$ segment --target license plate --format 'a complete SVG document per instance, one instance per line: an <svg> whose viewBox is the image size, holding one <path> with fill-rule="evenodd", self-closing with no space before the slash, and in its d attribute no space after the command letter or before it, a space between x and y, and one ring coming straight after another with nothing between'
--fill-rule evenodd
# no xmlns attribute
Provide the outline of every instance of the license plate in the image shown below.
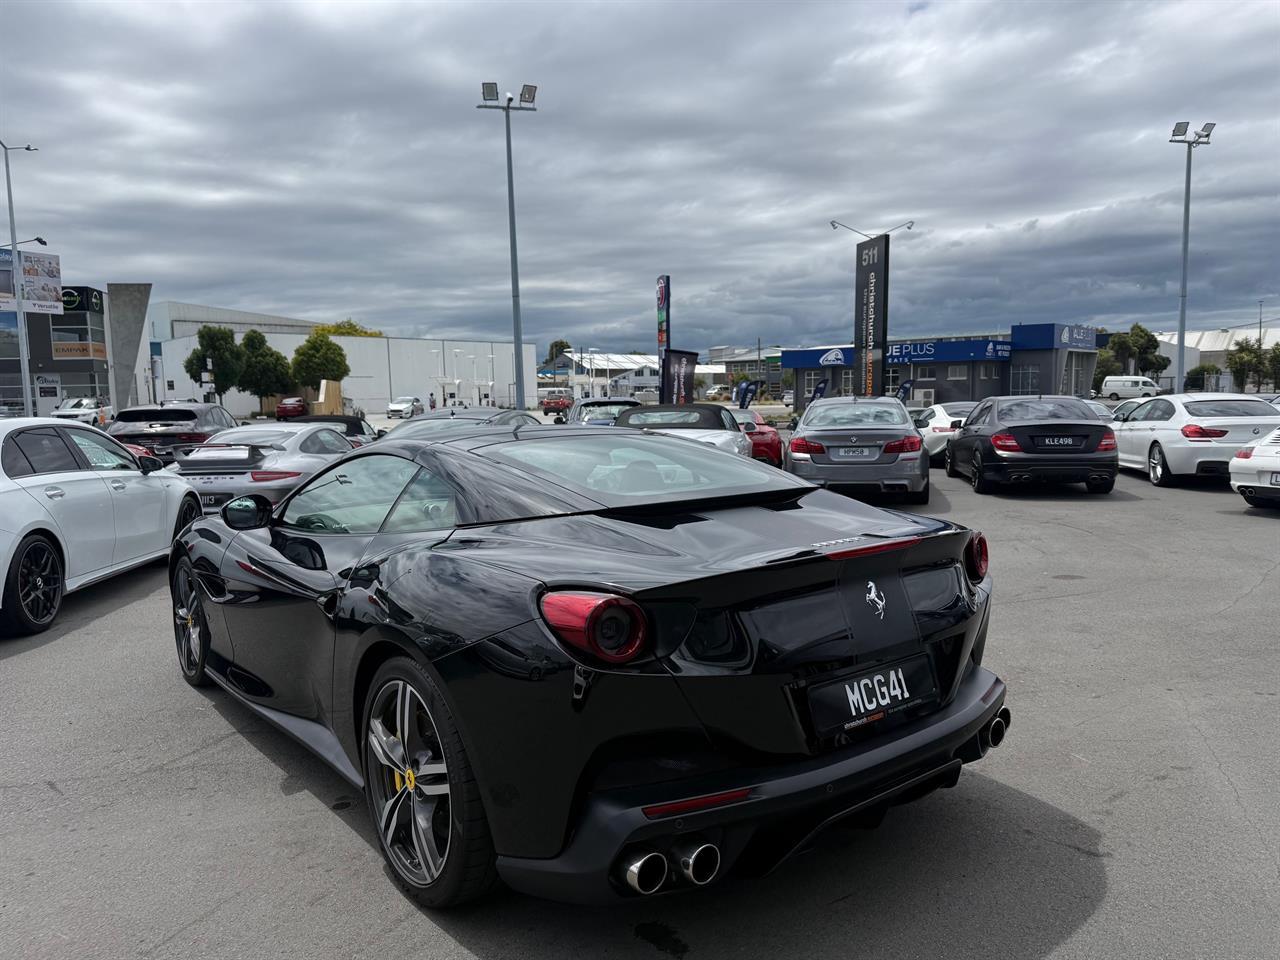
<svg viewBox="0 0 1280 960"><path fill-rule="evenodd" d="M228 499L228 495L224 494L206 494L201 496L202 505L210 507L219 506Z"/></svg>
<svg viewBox="0 0 1280 960"><path fill-rule="evenodd" d="M1280 486L1280 473L1276 473L1272 472L1270 482L1272 485L1276 485Z"/></svg>
<svg viewBox="0 0 1280 960"><path fill-rule="evenodd" d="M836 449L837 454L840 458L849 459L874 459L878 457L879 453L879 448L866 446L858 447L844 447Z"/></svg>
<svg viewBox="0 0 1280 960"><path fill-rule="evenodd" d="M1083 438L1072 436L1044 436L1034 438L1037 446L1044 447L1075 447L1083 445Z"/></svg>
<svg viewBox="0 0 1280 960"><path fill-rule="evenodd" d="M850 730L888 717L905 709L936 698L936 687L928 656L921 655L887 666L812 688L809 694L811 714L817 734L823 735Z"/></svg>

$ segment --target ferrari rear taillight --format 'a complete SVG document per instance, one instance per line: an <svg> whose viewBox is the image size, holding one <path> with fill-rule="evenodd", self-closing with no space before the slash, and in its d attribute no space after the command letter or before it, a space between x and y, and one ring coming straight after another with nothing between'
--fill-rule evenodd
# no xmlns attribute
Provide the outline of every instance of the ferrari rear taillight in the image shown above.
<svg viewBox="0 0 1280 960"><path fill-rule="evenodd" d="M560 640L607 663L622 664L634 660L644 652L647 630L645 614L634 601L618 595L586 592L553 592L542 596L541 607L543 617Z"/></svg>
<svg viewBox="0 0 1280 960"><path fill-rule="evenodd" d="M965 561L966 571L971 580L975 582L980 582L986 577L989 564L989 553L987 540L982 533L974 531L966 547L965 554Z"/></svg>
<svg viewBox="0 0 1280 960"><path fill-rule="evenodd" d="M991 436L991 443L995 449L1008 452L1021 452L1022 449L1016 438L1012 434L1006 433L999 433Z"/></svg>
<svg viewBox="0 0 1280 960"><path fill-rule="evenodd" d="M296 478L301 476L300 472L280 471L250 471L250 477L252 482L270 482Z"/></svg>
<svg viewBox="0 0 1280 960"><path fill-rule="evenodd" d="M1243 459L1251 459L1253 455L1253 447L1243 447L1234 454L1234 458Z"/></svg>
<svg viewBox="0 0 1280 960"><path fill-rule="evenodd" d="M912 434L912 435L886 443L883 448L882 452L886 454L895 454L919 451L922 447L922 440L918 434Z"/></svg>
<svg viewBox="0 0 1280 960"><path fill-rule="evenodd" d="M825 446L821 444L802 437L795 437L790 442L790 450L792 453L805 454L822 454L826 452Z"/></svg>
<svg viewBox="0 0 1280 960"><path fill-rule="evenodd" d="M1180 432L1185 437L1192 440L1209 440L1226 436L1229 431L1225 429L1212 428L1206 427L1196 423L1190 423L1183 426Z"/></svg>
<svg viewBox="0 0 1280 960"><path fill-rule="evenodd" d="M1097 447L1097 452L1113 452L1117 450L1116 438L1114 433L1111 429L1106 429Z"/></svg>

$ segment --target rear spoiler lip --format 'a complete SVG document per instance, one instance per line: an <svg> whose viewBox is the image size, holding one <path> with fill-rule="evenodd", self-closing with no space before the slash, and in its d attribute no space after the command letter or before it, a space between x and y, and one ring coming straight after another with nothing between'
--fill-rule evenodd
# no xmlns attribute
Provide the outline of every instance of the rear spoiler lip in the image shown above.
<svg viewBox="0 0 1280 960"><path fill-rule="evenodd" d="M278 444L222 444L196 443L194 444L180 444L172 447L176 459L180 462L187 459L190 452L196 449L245 449L250 450L248 460L261 460L265 458L267 451L281 452L286 448Z"/></svg>

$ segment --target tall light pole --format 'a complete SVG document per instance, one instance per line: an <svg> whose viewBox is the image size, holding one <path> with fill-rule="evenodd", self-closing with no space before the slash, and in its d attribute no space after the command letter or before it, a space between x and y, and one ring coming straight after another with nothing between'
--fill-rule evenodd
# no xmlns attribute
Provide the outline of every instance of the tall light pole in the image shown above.
<svg viewBox="0 0 1280 960"><path fill-rule="evenodd" d="M498 84L486 82L482 84L482 103L477 105L477 109L495 109L503 111L505 120L511 275L513 310L513 336L516 397L516 410L525 410L522 332L519 293L519 280L514 203L514 190L510 114L513 110L536 112L534 105L537 86L526 84L522 86L518 105L514 105L515 98L510 92L506 95L505 104L499 104Z"/></svg>
<svg viewBox="0 0 1280 960"><path fill-rule="evenodd" d="M22 147L10 147L0 140L0 147L3 151L9 222L11 258L13 273L20 368L23 395L24 415L29 417L34 413L29 362L28 340L24 309L22 285L23 281L18 246L9 160L9 152L16 150L35 153L38 149L28 144Z"/></svg>
<svg viewBox="0 0 1280 960"><path fill-rule="evenodd" d="M488 398L490 406L494 405L494 368L495 354L490 353L486 356L489 361L489 378L487 384L490 389Z"/></svg>
<svg viewBox="0 0 1280 960"><path fill-rule="evenodd" d="M454 405L459 401L460 387L460 378L458 374L459 366L458 356L464 351L455 347L452 352L454 357L454 363L453 380L455 388L454 395Z"/></svg>
<svg viewBox="0 0 1280 960"><path fill-rule="evenodd" d="M1192 150L1197 146L1208 145L1210 136L1216 124L1207 122L1200 130L1193 133L1191 139L1187 139L1189 122L1182 121L1175 124L1170 142L1186 145L1186 158L1182 244L1182 267L1179 312L1179 319L1174 388L1179 393L1184 390L1185 367L1185 342L1189 236L1189 219L1192 155Z"/></svg>
<svg viewBox="0 0 1280 960"><path fill-rule="evenodd" d="M1258 300L1259 312L1259 336L1258 340L1259 344L1259 348L1261 351L1263 344L1263 306L1264 302L1263 298Z"/></svg>
<svg viewBox="0 0 1280 960"><path fill-rule="evenodd" d="M477 359L476 355L468 355L468 358L472 360L472 388L476 390L476 404L479 405L479 392L477 380Z"/></svg>

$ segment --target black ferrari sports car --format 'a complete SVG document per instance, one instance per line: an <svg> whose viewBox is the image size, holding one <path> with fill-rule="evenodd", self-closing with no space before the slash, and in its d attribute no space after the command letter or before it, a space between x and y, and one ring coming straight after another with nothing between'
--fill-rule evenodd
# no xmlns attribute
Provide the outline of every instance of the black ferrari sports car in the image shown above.
<svg viewBox="0 0 1280 960"><path fill-rule="evenodd" d="M382 848L399 884L424 906L443 907L481 894L500 878L518 891L569 901L604 902L700 887L726 876L770 871L842 817L873 823L890 806L957 783L961 768L1001 742L1009 723L1004 683L982 665L991 590L983 535L944 521L872 508L748 459L684 440L616 428L481 427L434 442L389 438L353 451L275 506L250 495L187 527L173 546L170 569L177 655L184 677L194 686L212 681L313 750L365 794Z"/></svg>
<svg viewBox="0 0 1280 960"><path fill-rule="evenodd" d="M1080 399L1067 396L1017 396L990 397L980 402L948 440L945 450L945 472L953 478L966 473L976 493L989 493L1000 483L1027 483L1039 481L1085 483L1088 493L1103 494L1112 492L1118 470L1118 453L1115 432Z"/></svg>

